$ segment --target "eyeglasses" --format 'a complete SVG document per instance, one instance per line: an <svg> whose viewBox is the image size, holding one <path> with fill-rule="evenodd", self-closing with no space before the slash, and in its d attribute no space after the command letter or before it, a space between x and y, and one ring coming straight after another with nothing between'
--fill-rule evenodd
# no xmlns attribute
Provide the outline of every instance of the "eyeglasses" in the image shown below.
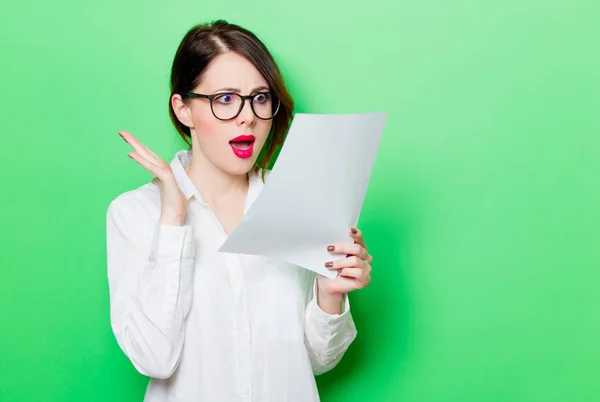
<svg viewBox="0 0 600 402"><path fill-rule="evenodd" d="M277 113L280 107L280 102L278 98L270 92L258 92L251 95L243 95L229 92L210 95L200 94L189 92L182 95L188 98L200 98L209 99L212 113L217 119L226 121L236 118L241 112L245 104L245 100L251 100L250 105L253 112L259 119L266 120L272 119Z"/></svg>

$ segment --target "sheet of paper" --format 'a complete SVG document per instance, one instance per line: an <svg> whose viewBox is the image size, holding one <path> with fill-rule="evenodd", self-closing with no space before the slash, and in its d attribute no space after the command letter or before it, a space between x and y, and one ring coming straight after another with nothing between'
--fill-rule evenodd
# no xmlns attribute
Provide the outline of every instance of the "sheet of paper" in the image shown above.
<svg viewBox="0 0 600 402"><path fill-rule="evenodd" d="M325 262L345 258L345 255L333 255L327 251L327 245L339 242L353 242L348 230L357 224L387 116L387 112L359 114L296 114L293 120L285 142L263 189L238 226L220 248L219 252L227 252L275 257L334 279L338 272L325 267Z"/></svg>

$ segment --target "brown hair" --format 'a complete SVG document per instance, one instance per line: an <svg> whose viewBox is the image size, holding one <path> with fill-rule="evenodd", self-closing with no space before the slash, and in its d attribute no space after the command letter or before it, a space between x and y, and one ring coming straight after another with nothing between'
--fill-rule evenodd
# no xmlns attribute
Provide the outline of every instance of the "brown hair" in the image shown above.
<svg viewBox="0 0 600 402"><path fill-rule="evenodd" d="M175 94L184 94L191 91L198 85L207 66L218 55L231 51L236 52L250 61L258 70L267 82L271 90L281 103L278 113L274 118L271 130L263 148L262 157L257 161L257 165L263 172L263 178L277 147L283 143L291 121L294 107L294 102L286 87L279 69L271 54L264 44L251 32L239 26L223 20L218 20L211 23L202 24L192 27L183 38L178 48L173 61L170 80L169 112L171 120L180 135L187 144L191 147L190 134L190 129L178 120L171 105L171 97Z"/></svg>

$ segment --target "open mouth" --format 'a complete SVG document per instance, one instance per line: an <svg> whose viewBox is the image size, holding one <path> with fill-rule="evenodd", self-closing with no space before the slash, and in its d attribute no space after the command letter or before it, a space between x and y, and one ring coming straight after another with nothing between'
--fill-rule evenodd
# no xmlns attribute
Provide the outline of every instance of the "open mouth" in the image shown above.
<svg viewBox="0 0 600 402"><path fill-rule="evenodd" d="M253 145L253 141L231 141L230 143L232 147L234 147L241 150L248 150Z"/></svg>
<svg viewBox="0 0 600 402"><path fill-rule="evenodd" d="M235 138L229 142L230 145L235 155L240 158L248 158L252 156L253 146L254 145L255 137L251 135L244 135Z"/></svg>

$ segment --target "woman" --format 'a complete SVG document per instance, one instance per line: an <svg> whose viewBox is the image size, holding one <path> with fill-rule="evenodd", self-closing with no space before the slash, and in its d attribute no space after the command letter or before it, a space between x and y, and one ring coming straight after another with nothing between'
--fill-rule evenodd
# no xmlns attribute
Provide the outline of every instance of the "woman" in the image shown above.
<svg viewBox="0 0 600 402"><path fill-rule="evenodd" d="M333 262L324 262L328 268L338 270L339 275L333 280L296 266L266 257L221 253L217 249L238 224L263 187L270 158L282 142L291 120L293 103L271 54L255 35L239 26L219 21L192 28L181 41L172 65L169 110L172 122L191 149L178 152L169 165L125 130L118 133L133 149L129 156L154 176L152 182L122 194L110 203L107 214L107 245L112 329L121 348L139 372L151 377L145 401L246 401L307 402L319 400L314 376L330 370L338 363L357 334L349 309L348 292L364 287L370 282L371 260L359 230L348 229L355 242L324 245L332 254L347 255Z"/></svg>

